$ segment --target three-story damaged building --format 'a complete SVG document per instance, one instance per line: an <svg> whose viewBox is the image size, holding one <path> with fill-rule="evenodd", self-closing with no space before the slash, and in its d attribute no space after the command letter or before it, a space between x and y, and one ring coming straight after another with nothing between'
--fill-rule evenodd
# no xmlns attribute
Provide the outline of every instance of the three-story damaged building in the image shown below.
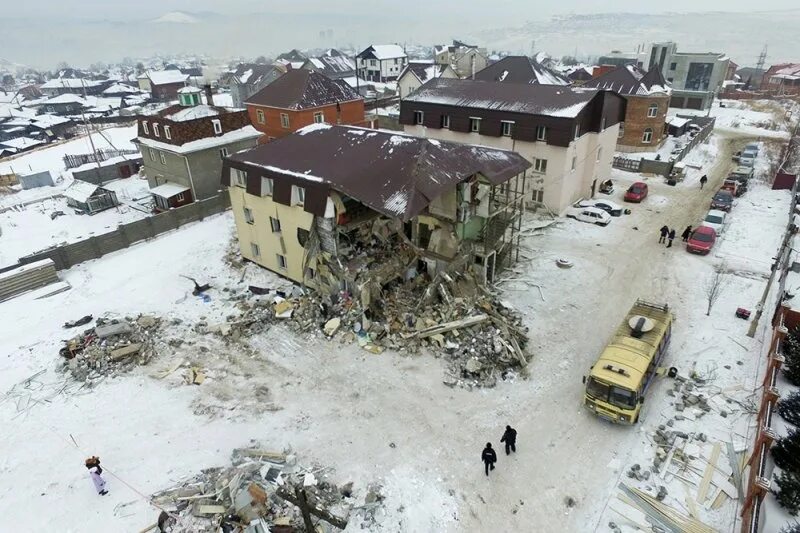
<svg viewBox="0 0 800 533"><path fill-rule="evenodd" d="M401 101L400 121L406 133L449 141L478 144L516 152L525 157L532 165L531 179L527 181L527 201L542 204L559 213L579 198L593 196L600 183L609 179L620 122L624 120L626 104L624 98L612 91L568 87L555 85L464 80L437 78L428 82Z"/></svg>
<svg viewBox="0 0 800 533"><path fill-rule="evenodd" d="M314 124L286 137L225 158L221 182L229 187L241 253L243 257L294 281L324 291L335 292L346 290L367 300L389 282L426 272L431 276L452 271L475 273L477 278L488 282L517 259L525 176L530 163L514 152L355 127Z"/></svg>

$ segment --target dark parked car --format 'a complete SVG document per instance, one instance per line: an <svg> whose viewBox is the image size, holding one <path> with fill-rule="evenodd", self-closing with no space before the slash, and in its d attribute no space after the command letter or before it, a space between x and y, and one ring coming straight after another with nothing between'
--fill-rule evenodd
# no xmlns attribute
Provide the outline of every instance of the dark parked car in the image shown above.
<svg viewBox="0 0 800 533"><path fill-rule="evenodd" d="M732 207L734 198L733 194L727 190L721 190L716 193L712 199L711 204L711 209L719 209L725 211L730 211Z"/></svg>

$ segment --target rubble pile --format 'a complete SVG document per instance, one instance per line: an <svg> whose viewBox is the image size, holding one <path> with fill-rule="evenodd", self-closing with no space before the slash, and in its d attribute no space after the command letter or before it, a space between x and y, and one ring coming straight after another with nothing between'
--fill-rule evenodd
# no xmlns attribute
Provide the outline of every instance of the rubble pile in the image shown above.
<svg viewBox="0 0 800 533"><path fill-rule="evenodd" d="M66 341L59 352L64 359L64 370L70 373L76 380L91 382L106 376L113 376L126 371L136 366L146 364L154 357L161 322L160 318L148 315L141 315L136 318L129 317L119 318L98 318L94 327L85 330L80 334ZM65 327L72 327L69 322Z"/></svg>
<svg viewBox="0 0 800 533"><path fill-rule="evenodd" d="M278 532L305 531L302 507L326 530L344 529L356 502L352 481L340 487L327 479L327 467L305 468L297 464L297 458L289 451L274 451L255 446L233 450L230 466L205 469L198 475L176 486L154 494L151 498L152 503L169 514L173 532L193 532L242 531L248 533L267 531ZM357 511L362 520L378 506L382 498L376 490L366 492L366 500Z"/></svg>

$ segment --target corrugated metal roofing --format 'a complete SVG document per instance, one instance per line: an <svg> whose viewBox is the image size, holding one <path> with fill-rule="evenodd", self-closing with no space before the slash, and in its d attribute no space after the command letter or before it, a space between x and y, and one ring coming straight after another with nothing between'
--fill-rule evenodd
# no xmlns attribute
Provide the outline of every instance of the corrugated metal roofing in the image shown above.
<svg viewBox="0 0 800 533"><path fill-rule="evenodd" d="M494 184L500 184L524 171L532 165L516 152L411 136L392 132L362 128L316 124L300 129L297 133L231 156L227 160L264 172L307 181L316 184L323 183L354 198L382 214L407 221L420 213L436 198L459 183L478 173Z"/></svg>
<svg viewBox="0 0 800 533"><path fill-rule="evenodd" d="M555 85L570 85L570 80L563 75L526 56L508 56L490 65L476 73L475 79L481 81L501 81L507 83Z"/></svg>
<svg viewBox="0 0 800 533"><path fill-rule="evenodd" d="M670 89L659 69L652 69L648 73L634 65L625 65L612 70L596 78L587 81L581 86L614 91L622 95L645 96L655 93L669 93Z"/></svg>
<svg viewBox="0 0 800 533"><path fill-rule="evenodd" d="M249 98L245 103L285 109L295 110L318 107L337 103L361 99L360 95L344 82L332 80L323 74L302 69L297 70L291 70Z"/></svg>

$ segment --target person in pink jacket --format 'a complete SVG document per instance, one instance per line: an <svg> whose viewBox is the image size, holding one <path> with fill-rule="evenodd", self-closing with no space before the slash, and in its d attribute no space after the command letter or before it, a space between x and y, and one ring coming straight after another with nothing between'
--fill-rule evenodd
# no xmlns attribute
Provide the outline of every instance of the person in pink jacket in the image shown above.
<svg viewBox="0 0 800 533"><path fill-rule="evenodd" d="M100 465L100 461L98 457L94 456L87 459L85 463L98 494L103 495L109 494L106 488L106 481L101 477L102 469Z"/></svg>

